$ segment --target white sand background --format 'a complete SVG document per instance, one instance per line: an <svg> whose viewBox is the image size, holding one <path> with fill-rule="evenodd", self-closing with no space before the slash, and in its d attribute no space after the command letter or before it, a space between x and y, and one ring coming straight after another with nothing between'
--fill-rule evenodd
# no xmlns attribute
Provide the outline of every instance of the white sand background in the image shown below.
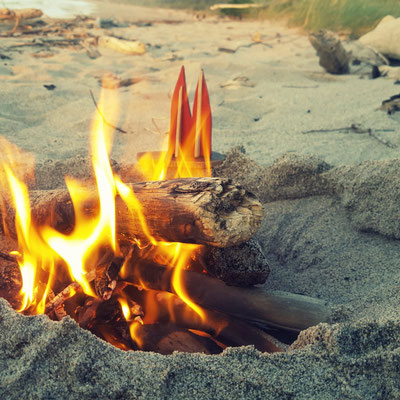
<svg viewBox="0 0 400 400"><path fill-rule="evenodd" d="M195 16L169 10L152 10L105 3L93 3L97 6L93 14L142 23L136 27L110 29L111 33L127 39L137 39L147 44L147 53L142 56L128 56L109 50L101 50L104 56L94 60L88 58L85 51L73 52L67 49L55 49L53 58L36 58L27 56L39 51L35 48L27 48L21 55L16 51L11 52L12 60L0 63L1 90L5 95L0 98L0 115L3 134L25 149L33 151L39 159L71 157L78 153L85 154L90 120L93 115L93 104L89 94L90 89L99 94L98 79L105 73L113 73L123 78L145 77L144 81L130 87L119 90L122 113L119 125L129 133L117 138L114 155L118 160L134 159L136 151L157 149L165 138L156 131L167 132L169 122L170 98L181 66L185 65L189 90L192 98L200 69L204 69L210 94L213 114L213 149L222 152L235 145L244 145L249 156L263 164L269 164L278 156L288 151L317 155L334 165L397 157L399 149L389 149L368 136L351 133L318 133L303 135L303 131L315 129L331 129L349 126L354 123L361 123L367 128L396 130L379 134L385 139L399 145L398 122L377 109L383 100L399 91L392 81L383 79L373 80L361 79L357 76L335 76L324 73L306 35L272 22L254 21L237 22L212 18L198 22ZM251 35L260 32L264 44L242 47L233 54L217 51L221 47L233 49L252 44ZM57 89L49 93L42 84L55 84ZM2 41L2 48L21 38ZM153 21L152 26L142 26L145 21ZM237 78L230 86L219 86ZM173 21L181 23L160 23L156 21Z"/></svg>
<svg viewBox="0 0 400 400"><path fill-rule="evenodd" d="M111 399L123 391L130 398L207 398L348 399L400 398L399 371L400 250L398 161L400 148L399 118L377 110L383 100L399 92L399 87L390 79L361 79L356 75L332 76L323 71L305 33L272 21L234 21L169 10L149 9L93 0L92 16L132 22L131 28L93 29L92 34L111 34L127 39L138 39L147 45L147 53L141 56L130 56L100 48L102 56L93 60L82 50L51 48L51 58L34 57L42 50L36 47L8 48L30 37L0 38L0 53L12 58L0 60L0 133L23 149L34 153L40 163L52 163L87 155L90 121L96 112L88 90L99 96L99 80L104 73L112 73L122 78L145 78L135 85L107 92L120 95L121 115L116 119L104 111L106 118L125 130L126 134L116 133L112 157L122 163L134 163L137 152L161 149L169 126L170 98L181 66L185 65L191 99L200 69L204 69L211 100L213 116L213 151L225 152L234 146L244 146L247 156L264 167L254 166L240 159L236 171L227 171L263 198L266 216L258 237L271 263L271 276L264 287L301 293L325 299L344 308L337 313L338 325L323 325L303 333L293 352L286 355L262 356L251 350L229 351L222 357L176 355L169 358L138 353L129 357L107 347L65 322L54 326L53 331L72 338L84 353L89 345L93 359L80 358L70 343L62 340L63 347L74 354L72 371L81 378L78 366L96 365L96 370L77 386L43 387L43 393L73 394L78 398L95 396L100 387ZM36 379L54 379L51 365L34 373L28 361L20 362L21 371L14 376L7 369L0 378L8 383L9 393L17 393ZM33 319L32 326L0 305L6 321L0 327L4 331L21 329L50 342L43 330L49 329L48 321ZM389 147L369 135L350 132L326 132L303 134L309 130L344 128L358 123L373 130L388 130L375 133L393 146ZM5 353L14 351L22 339L18 334L0 343ZM34 351L45 360L54 350L50 344ZM309 178L320 183L306 190L302 186ZM254 44L251 36L258 33L263 43ZM121 369L123 375L114 379L112 371ZM102 352L107 352L109 359L100 362ZM145 371L133 370L137 361ZM42 86L52 84L57 87L51 91ZM12 362L6 358L4 362L12 370ZM237 50L230 54L220 48ZM115 380L122 385L115 389ZM24 352L21 360L29 359ZM99 376L102 367L106 372Z"/></svg>

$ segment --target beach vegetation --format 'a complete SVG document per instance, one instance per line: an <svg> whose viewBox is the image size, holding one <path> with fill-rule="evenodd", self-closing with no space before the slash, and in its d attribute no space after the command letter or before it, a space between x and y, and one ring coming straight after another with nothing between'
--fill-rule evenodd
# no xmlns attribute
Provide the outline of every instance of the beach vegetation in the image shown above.
<svg viewBox="0 0 400 400"><path fill-rule="evenodd" d="M374 28L379 21L386 15L392 15L400 18L400 11L399 0L222 0L218 1L212 0L118 0L128 3L142 5L207 11L213 5L219 3L259 3L262 7L242 10L226 9L218 12L234 17L245 18L262 18L283 19L291 26L300 27L308 31L314 31L320 29L328 29L347 33L356 37Z"/></svg>

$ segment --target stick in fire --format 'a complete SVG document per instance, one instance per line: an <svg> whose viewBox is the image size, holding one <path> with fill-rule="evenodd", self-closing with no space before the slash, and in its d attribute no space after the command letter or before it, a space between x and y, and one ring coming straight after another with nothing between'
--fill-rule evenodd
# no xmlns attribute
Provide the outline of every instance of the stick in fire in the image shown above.
<svg viewBox="0 0 400 400"><path fill-rule="evenodd" d="M262 221L263 211L261 203L251 194L239 186L232 184L231 180L220 178L183 178L174 180L136 183L130 185L142 207L143 214L146 219L149 232L154 238L161 241L205 244L220 247L226 247L240 244L250 239L258 229ZM31 191L31 199L32 217L35 222L40 225L48 223L57 230L65 232L70 231L73 227L75 219L73 205L68 191L62 189L47 191ZM147 236L136 214L130 210L122 199L117 196L116 203L117 225L118 233L124 236L146 240ZM91 200L85 203L85 213L92 216L97 212L99 207L95 189ZM5 220L11 234L15 237L14 209L10 208L6 212Z"/></svg>

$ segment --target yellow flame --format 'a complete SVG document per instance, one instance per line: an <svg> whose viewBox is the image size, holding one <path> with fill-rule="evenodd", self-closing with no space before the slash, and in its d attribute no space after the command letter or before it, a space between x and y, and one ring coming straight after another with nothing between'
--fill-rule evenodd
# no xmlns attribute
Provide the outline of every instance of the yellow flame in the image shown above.
<svg viewBox="0 0 400 400"><path fill-rule="evenodd" d="M3 152L0 156L0 176L1 194L0 199L4 231L10 231L5 218L8 204L10 200L5 198L4 193L10 193L11 201L15 210L15 229L18 240L17 260L22 274L21 302L20 311L28 309L32 312L44 313L46 299L54 279L54 268L62 259L66 263L72 279L80 284L86 294L95 295L85 274L95 267L101 252L110 251L117 255L119 251L116 238L115 206L116 186L109 160L112 141L111 129L104 124L102 113L95 118L92 129L91 145L92 161L96 184L95 188L87 188L84 184L70 178L66 178L66 183L69 190L75 214L75 223L73 231L69 234L64 234L47 225L36 227L32 220L28 190L22 180L30 175L19 166L28 158L18 149L0 137ZM102 95L98 107L114 114L118 107L114 99L106 105ZM98 205L98 210L94 215L86 212L87 202Z"/></svg>
<svg viewBox="0 0 400 400"><path fill-rule="evenodd" d="M4 153L0 164L0 178L2 211L6 209L5 204L11 201L12 206L15 210L15 218L14 225L18 241L18 250L12 253L16 256L20 269L22 281L22 286L20 291L21 299L21 303L18 311L23 311L29 308L35 309L37 313L44 312L45 301L50 289L49 285L52 282L54 270L54 263L52 257L44 250L46 246L38 232L32 224L32 220L28 190L27 186L17 177L17 174L22 177L26 176L26 171L22 171L18 163L22 161L16 159L21 156L21 152L1 137L0 141L2 145ZM3 226L7 227L6 218L6 214L3 213ZM47 279L47 284L40 282L40 275ZM3 195L8 192L12 198L6 200ZM5 232L9 233L9 229L5 229Z"/></svg>
<svg viewBox="0 0 400 400"><path fill-rule="evenodd" d="M25 185L18 181L18 180L6 164L4 168L10 183L10 187L16 210L15 223L20 248L26 250L29 245L29 234L31 223L30 207L29 200L28 191ZM23 297L22 303L19 311L25 310L28 307L34 302L36 268L36 264L31 253L23 250L22 257L18 261L20 268L22 279L22 284L21 293Z"/></svg>
<svg viewBox="0 0 400 400"><path fill-rule="evenodd" d="M139 334L142 325L140 322L134 321L130 324L130 333L132 340L136 343L139 348L142 348L143 346L143 341Z"/></svg>
<svg viewBox="0 0 400 400"><path fill-rule="evenodd" d="M16 210L15 227L18 237L18 262L22 273L21 305L20 310L25 310L29 308L30 312L44 312L46 299L54 279L55 266L62 260L67 267L72 280L77 281L87 295L96 296L86 275L95 268L101 255L105 251L118 255L119 251L116 233L116 210L115 201L117 194L125 202L133 217L139 220L149 243L173 271L171 284L176 294L202 318L206 318L204 312L190 297L185 288L181 273L189 266L193 253L201 246L179 243L168 243L157 241L150 232L141 205L131 187L114 175L109 162L112 140L111 128L103 120L103 110L107 110L107 120L116 115L118 105L114 98L106 104L102 94L98 107L101 111L94 120L91 138L91 154L96 186L90 188L84 183L71 178L66 178L66 182L74 209L75 221L73 231L67 234L60 232L48 225L35 226L32 220L27 186L22 182L23 176L15 173L15 166L8 160L0 162L0 186L6 184ZM180 156L176 159L164 152L155 157L150 153L141 158L137 166L147 180L161 180L171 178L211 175L209 160L204 160L206 168L191 157L186 157L186 149L181 149ZM130 333L140 348L142 344L137 334L142 322L134 321L130 325ZM132 313L126 300L120 299L121 308L127 321L132 320ZM4 200L0 198L2 211L6 208ZM95 212L87 212L95 208ZM139 248L141 243L137 241Z"/></svg>
<svg viewBox="0 0 400 400"><path fill-rule="evenodd" d="M200 306L199 306L191 300L190 295L186 290L182 276L183 276L182 272L188 267L190 260L191 256L195 250L200 247L197 245L186 244L180 243L174 243L173 246L174 256L171 263L174 267L172 280L172 284L174 289L176 293L181 299L185 303L197 313L202 319L206 318L205 314Z"/></svg>
<svg viewBox="0 0 400 400"><path fill-rule="evenodd" d="M95 296L86 276L87 272L95 267L100 249L111 249L115 254L118 250L116 235L116 224L115 203L116 187L112 170L109 161L109 154L111 146L111 131L104 123L102 118L99 114L93 124L91 143L93 169L95 174L96 186L95 191L90 191L81 183L70 178L66 178L66 183L70 193L75 213L75 225L73 231L69 234L63 234L50 227L45 227L42 234L49 246L56 251L67 264L72 278L79 283L87 295ZM98 200L98 213L94 216L85 214L85 202ZM101 97L99 104L100 109L104 109L104 101Z"/></svg>
<svg viewBox="0 0 400 400"><path fill-rule="evenodd" d="M121 297L121 298L118 299L119 304L120 303L123 314L126 321L130 321L131 319L131 311L127 300Z"/></svg>

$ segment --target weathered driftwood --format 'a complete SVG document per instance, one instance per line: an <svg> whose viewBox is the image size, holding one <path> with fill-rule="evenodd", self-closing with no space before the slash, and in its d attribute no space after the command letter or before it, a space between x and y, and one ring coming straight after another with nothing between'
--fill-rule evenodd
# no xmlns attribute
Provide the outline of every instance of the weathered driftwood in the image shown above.
<svg viewBox="0 0 400 400"><path fill-rule="evenodd" d="M262 4L255 4L251 3L241 4L237 4L224 3L220 4L217 4L210 6L210 10L215 11L215 10L228 9L244 9L255 8L259 8L265 6Z"/></svg>
<svg viewBox="0 0 400 400"><path fill-rule="evenodd" d="M136 183L130 185L134 192L139 204L146 223L146 228L142 225L136 211L130 210L121 198L117 197L116 204L117 232L126 237L138 238L142 240L148 240L148 234L161 241L203 244L222 247L237 245L247 241L252 237L259 227L262 219L262 205L253 195L237 185L233 185L230 180L219 178L183 178L174 180ZM39 224L47 223L63 232L69 232L74 226L74 212L69 193L66 189L31 192L31 200L32 218ZM89 216L95 214L99 208L95 190L92 197L85 203L83 211ZM14 222L14 215L12 210L7 210L6 222L11 232L15 231Z"/></svg>
<svg viewBox="0 0 400 400"><path fill-rule="evenodd" d="M197 249L188 269L192 271L201 272L206 271L208 275L219 279L230 285L243 287L247 287L265 283L270 271L268 262L258 241L254 237L248 241L239 245L227 247L202 246L201 248ZM136 257L159 264L168 263L168 259L163 260L157 247L149 247L139 249L135 247L131 250L135 252Z"/></svg>
<svg viewBox="0 0 400 400"><path fill-rule="evenodd" d="M197 313L188 306L177 296L171 293L155 291L146 291L147 300L147 304L151 304L152 312L146 313L143 320L146 324L159 322L166 323L172 322L177 325L186 328L205 332L213 336L217 340L227 346L239 346L252 345L260 351L272 353L284 351L286 346L262 330L256 327L234 318L218 312L204 309L204 316L200 317ZM125 291L132 296L137 296L137 289L131 286L126 288Z"/></svg>
<svg viewBox="0 0 400 400"><path fill-rule="evenodd" d="M108 48L125 54L134 55L143 55L146 51L146 46L142 43L138 41L132 41L120 39L110 36L101 36L98 40L98 47Z"/></svg>
<svg viewBox="0 0 400 400"><path fill-rule="evenodd" d="M311 44L315 48L320 59L319 64L328 72L332 74L345 74L349 72L349 56L343 46L338 36L334 32L323 30L321 30L315 33L311 33L309 37Z"/></svg>
<svg viewBox="0 0 400 400"><path fill-rule="evenodd" d="M41 17L43 14L42 10L30 8L22 9L18 9L14 10L6 8L0 8L0 20L17 20L15 19L21 20L37 18Z"/></svg>
<svg viewBox="0 0 400 400"><path fill-rule="evenodd" d="M21 21L26 20L37 18L41 17L43 13L41 10L32 8L11 10L7 8L0 8L0 21L14 21L14 26L11 31L10 34L14 33L18 27Z"/></svg>
<svg viewBox="0 0 400 400"><path fill-rule="evenodd" d="M328 321L331 314L331 308L325 301L305 296L279 291L272 291L268 292L258 288L241 288L227 285L220 280L190 271L181 271L181 281L186 293L190 293L190 298L199 305L237 318L244 321L295 331L300 331L319 323ZM132 272L126 279L134 284L155 290L161 290L175 293L171 279L173 271L162 266L149 262L143 262L131 259L128 265Z"/></svg>

